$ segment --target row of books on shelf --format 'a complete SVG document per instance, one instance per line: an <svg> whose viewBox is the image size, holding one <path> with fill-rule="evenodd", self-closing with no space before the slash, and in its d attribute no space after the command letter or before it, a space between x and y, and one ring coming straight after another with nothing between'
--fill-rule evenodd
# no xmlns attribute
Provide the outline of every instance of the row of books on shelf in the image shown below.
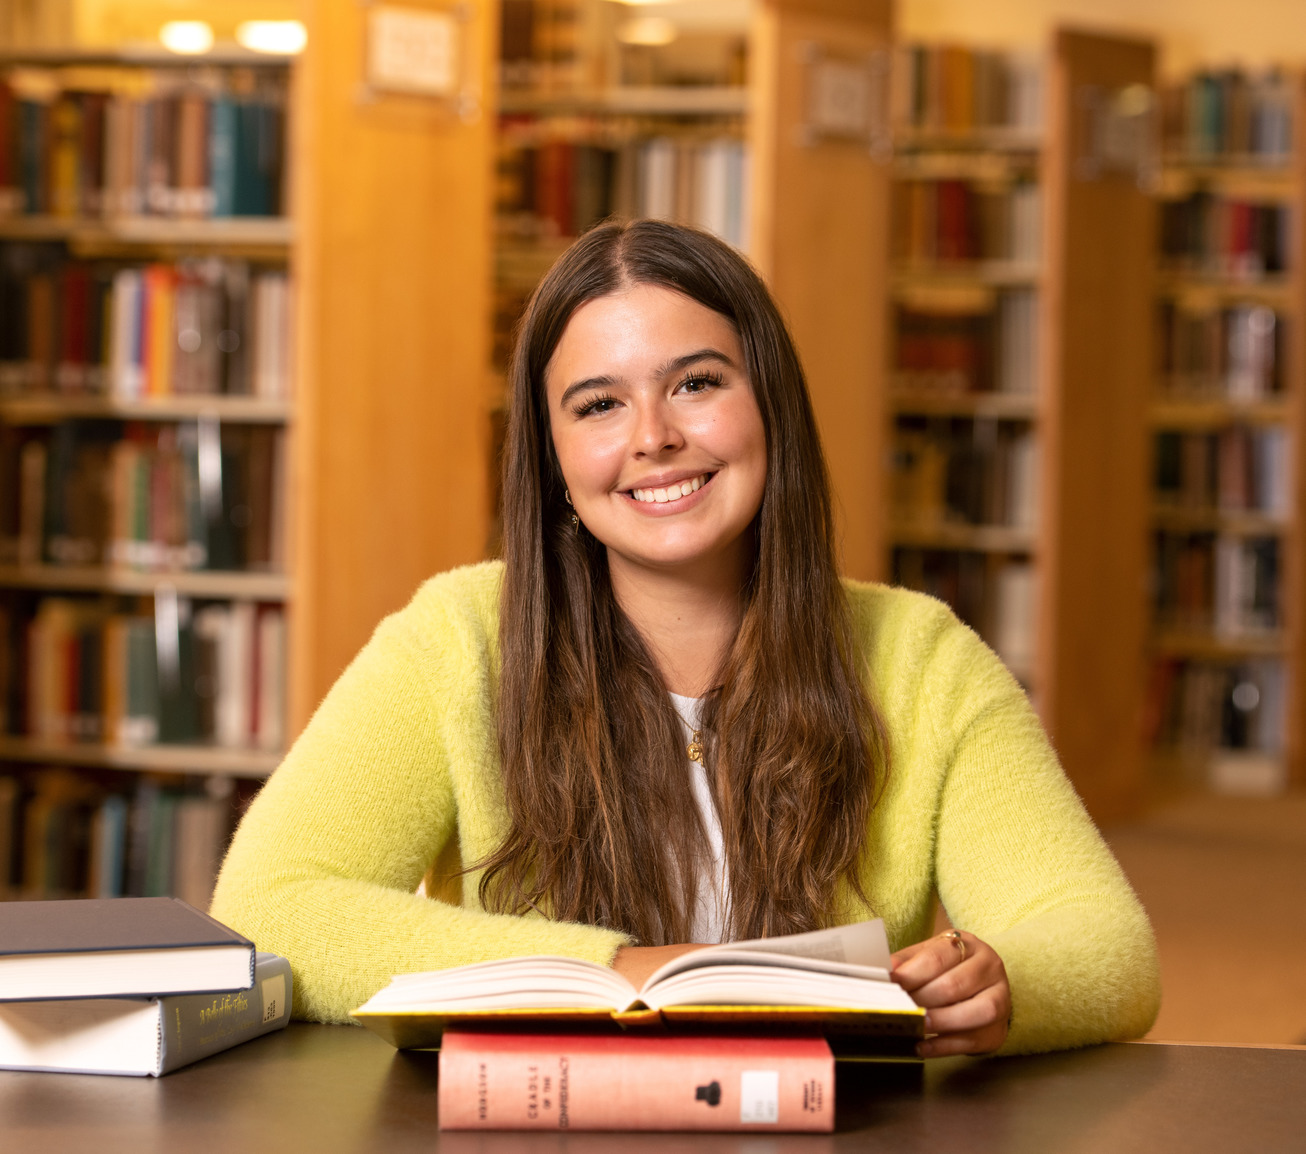
<svg viewBox="0 0 1306 1154"><path fill-rule="evenodd" d="M894 340L894 385L898 390L951 393L999 392L1008 394L1033 395L1036 385L1038 320L1036 291L1027 289L1008 289L986 297L978 310L924 302L900 303L895 307Z"/></svg>
<svg viewBox="0 0 1306 1154"><path fill-rule="evenodd" d="M1232 641L1271 634L1280 624L1282 589L1281 545L1277 537L1232 535L1227 533L1158 531L1154 534L1153 587L1154 619L1160 629L1173 629L1184 633L1209 634Z"/></svg>
<svg viewBox="0 0 1306 1154"><path fill-rule="evenodd" d="M504 117L497 169L497 210L499 230L506 236L524 239L574 237L607 217L666 219L703 228L741 249L748 243L749 164L747 146L737 137L699 134L638 136L627 140L578 139L536 119Z"/></svg>
<svg viewBox="0 0 1306 1154"><path fill-rule="evenodd" d="M146 215L189 218L278 215L282 213L285 142L285 79L208 71L202 80L174 69L135 73L130 91L126 85L66 86L56 71L35 84L16 75L0 76L0 215L46 215L69 218L126 217Z"/></svg>
<svg viewBox="0 0 1306 1154"><path fill-rule="evenodd" d="M893 260L908 265L982 261L1035 264L1040 256L1041 198L1039 186L1033 182L1019 182L997 189L958 179L900 179L893 183L891 243Z"/></svg>
<svg viewBox="0 0 1306 1154"><path fill-rule="evenodd" d="M1038 452L1036 436L1028 425L1003 422L954 419L899 418L894 429L892 491L895 521L918 529L945 524L982 525L1032 529L1036 519Z"/></svg>
<svg viewBox="0 0 1306 1154"><path fill-rule="evenodd" d="M1282 426L1251 427L1234 425L1215 432L1159 432L1155 438L1154 496L1159 511L1208 512L1253 512L1286 519L1292 512L1290 485L1290 441L1288 431Z"/></svg>
<svg viewBox="0 0 1306 1154"><path fill-rule="evenodd" d="M280 606L240 600L197 604L160 589L153 602L124 609L108 599L45 597L25 609L15 605L0 610L3 646L0 650L0 703L7 733L48 743L92 742L122 749L168 743L277 751L284 745L287 642L284 611Z"/></svg>
<svg viewBox="0 0 1306 1154"><path fill-rule="evenodd" d="M242 395L282 401L290 395L290 281L285 269L218 257L136 265L68 259L63 246L12 244L0 248L0 395L53 393L103 395L126 401L177 395Z"/></svg>
<svg viewBox="0 0 1306 1154"><path fill-rule="evenodd" d="M1293 107L1295 103L1292 78L1279 68L1253 74L1236 67L1217 71L1199 70L1181 84L1167 86L1161 94L1161 126L1164 149L1170 156L1197 161L1231 158L1268 165L1284 164L1293 151Z"/></svg>
<svg viewBox="0 0 1306 1154"><path fill-rule="evenodd" d="M899 547L893 551L892 582L933 596L945 602L990 645L1017 679L1028 686L1033 679L1039 586L1036 567L1029 559L981 554L973 551L936 550Z"/></svg>
<svg viewBox="0 0 1306 1154"><path fill-rule="evenodd" d="M666 22L649 25L623 5L589 0L500 0L499 81L503 90L547 97L585 96L601 89L624 86L692 88L738 86L744 84L750 5L736 3L680 6L654 13L654 21L672 21L670 41Z"/></svg>
<svg viewBox="0 0 1306 1154"><path fill-rule="evenodd" d="M1180 273L1246 280L1282 273L1288 268L1294 216L1291 206L1277 202L1259 202L1199 189L1180 199L1162 201L1160 207L1160 257L1163 268Z"/></svg>
<svg viewBox="0 0 1306 1154"><path fill-rule="evenodd" d="M895 126L955 137L996 128L1034 134L1043 126L1045 96L1043 68L1038 55L974 49L960 45L908 44L895 49L891 88L891 117Z"/></svg>
<svg viewBox="0 0 1306 1154"><path fill-rule="evenodd" d="M207 910L221 859L238 815L237 796L228 779L214 778L201 785L177 786L143 776L131 784L113 784L63 768L50 768L37 775L0 776L0 893L27 899L174 896Z"/></svg>
<svg viewBox="0 0 1306 1154"><path fill-rule="evenodd" d="M586 26L587 6L579 0L500 0L499 79L503 88L552 93L571 92L584 89L594 76L593 62L586 59Z"/></svg>
<svg viewBox="0 0 1306 1154"><path fill-rule="evenodd" d="M284 570L285 432L277 426L227 424L205 417L174 423L64 421L51 426L0 426L0 564L109 565L148 571L198 570L278 572Z"/></svg>
<svg viewBox="0 0 1306 1154"><path fill-rule="evenodd" d="M1282 393L1288 320L1264 304L1239 304L1221 308L1195 308L1191 303L1165 299L1157 303L1157 374L1171 394L1206 393L1238 400L1258 400Z"/></svg>
<svg viewBox="0 0 1306 1154"><path fill-rule="evenodd" d="M1254 751L1274 755L1283 753L1285 738L1285 664L1279 659L1262 658L1233 662L1162 658L1152 664L1146 707L1146 736L1152 746L1201 756L1216 750Z"/></svg>

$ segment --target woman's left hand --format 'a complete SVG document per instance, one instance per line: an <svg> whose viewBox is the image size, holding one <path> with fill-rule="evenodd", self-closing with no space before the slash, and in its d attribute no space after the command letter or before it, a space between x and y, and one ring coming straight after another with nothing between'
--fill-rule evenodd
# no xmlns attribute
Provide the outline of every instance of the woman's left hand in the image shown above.
<svg viewBox="0 0 1306 1154"><path fill-rule="evenodd" d="M897 951L891 957L891 977L926 1011L926 1033L936 1035L917 1045L920 1057L937 1057L962 1054L983 1054L999 1048L1006 1038L1011 1011L1010 989L1003 962L991 946L966 931L951 931Z"/></svg>

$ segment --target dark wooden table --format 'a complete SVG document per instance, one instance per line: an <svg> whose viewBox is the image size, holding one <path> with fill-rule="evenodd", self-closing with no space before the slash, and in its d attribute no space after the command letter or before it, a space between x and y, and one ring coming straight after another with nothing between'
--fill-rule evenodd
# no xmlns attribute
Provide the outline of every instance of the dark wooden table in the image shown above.
<svg viewBox="0 0 1306 1154"><path fill-rule="evenodd" d="M618 1148L625 1154L667 1151L809 1154L851 1150L955 1154L1083 1152L1273 1153L1306 1150L1306 1050L1168 1045L1114 1045L1031 1058L935 1061L915 1068L841 1067L837 1085L838 1132L830 1136L637 1134L439 1134L436 1128L437 1054L397 1051L361 1028L294 1024L287 1030L246 1044L161 1079L0 1072L0 1149L6 1154L130 1151L134 1154L283 1151L344 1152L514 1154L518 1151L593 1152Z"/></svg>

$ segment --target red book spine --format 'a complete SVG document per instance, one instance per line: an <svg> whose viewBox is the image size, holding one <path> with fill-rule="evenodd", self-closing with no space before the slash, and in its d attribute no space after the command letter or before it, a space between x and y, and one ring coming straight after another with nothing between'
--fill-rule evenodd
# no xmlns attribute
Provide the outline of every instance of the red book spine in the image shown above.
<svg viewBox="0 0 1306 1154"><path fill-rule="evenodd" d="M834 1115L834 1061L827 1042L818 1038L615 1036L450 1033L444 1035L439 1063L439 1128L463 1130L735 1131L754 1133L833 1130Z"/></svg>

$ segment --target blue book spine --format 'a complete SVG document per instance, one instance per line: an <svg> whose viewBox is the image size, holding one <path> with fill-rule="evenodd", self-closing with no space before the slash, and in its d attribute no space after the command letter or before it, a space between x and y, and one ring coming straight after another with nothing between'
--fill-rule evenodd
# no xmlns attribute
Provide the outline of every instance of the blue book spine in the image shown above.
<svg viewBox="0 0 1306 1154"><path fill-rule="evenodd" d="M213 216L218 217L231 217L236 211L237 153L237 109L233 100L225 93L214 98L211 107L209 153L210 177L214 199Z"/></svg>

